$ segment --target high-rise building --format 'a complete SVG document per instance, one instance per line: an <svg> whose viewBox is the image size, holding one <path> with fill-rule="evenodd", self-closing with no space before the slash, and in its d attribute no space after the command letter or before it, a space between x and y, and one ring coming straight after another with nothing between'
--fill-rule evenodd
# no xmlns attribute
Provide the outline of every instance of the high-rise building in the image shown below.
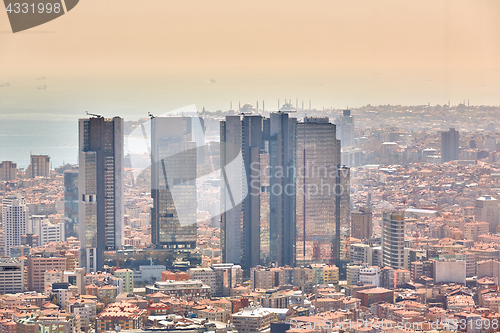
<svg viewBox="0 0 500 333"><path fill-rule="evenodd" d="M100 271L103 266L103 252L107 250L117 250L123 245L124 231L124 204L123 199L124 183L124 134L123 119L119 117L109 119L98 116L79 120L79 239L81 243L81 266L86 267L87 272Z"/></svg>
<svg viewBox="0 0 500 333"><path fill-rule="evenodd" d="M343 110L343 114L337 120L337 139L341 140L341 147L351 147L355 145L354 117L351 114L351 110Z"/></svg>
<svg viewBox="0 0 500 333"><path fill-rule="evenodd" d="M6 181L15 180L17 177L17 164L13 162L9 161L3 161L0 165L0 181Z"/></svg>
<svg viewBox="0 0 500 333"><path fill-rule="evenodd" d="M21 236L25 234L28 223L28 209L24 198L19 196L9 196L4 198L2 204L2 227L4 235L4 256L10 256L10 248L12 247L21 245Z"/></svg>
<svg viewBox="0 0 500 333"><path fill-rule="evenodd" d="M405 230L404 211L395 211L391 212L383 212L382 238L383 266L391 267L394 269L400 269L404 268L404 238Z"/></svg>
<svg viewBox="0 0 500 333"><path fill-rule="evenodd" d="M31 164L27 168L26 173L26 177L30 178L41 177L50 177L50 157L47 155L30 155Z"/></svg>
<svg viewBox="0 0 500 333"><path fill-rule="evenodd" d="M260 247L261 239L260 235L261 221L261 175L261 156L263 152L263 120L261 116L253 116L247 115L242 119L238 116L227 116L225 121L221 122L220 138L221 146L221 168L222 172L221 205L222 210L221 221L221 244L223 261L239 264L246 269L257 266L260 261Z"/></svg>
<svg viewBox="0 0 500 333"><path fill-rule="evenodd" d="M268 175L269 185L268 191L269 197L269 216L268 218L270 230L270 242L269 261L276 263L277 266L295 266L295 239L296 235L295 226L296 221L295 188L296 174L295 176L296 153L296 132L297 122L296 118L290 118L287 113L279 112L270 114L270 119L265 121L265 125L269 122L269 127L265 126L264 140L268 138L268 143L269 159L269 171ZM267 136L267 129L269 129L269 136ZM264 260L261 264L267 264Z"/></svg>
<svg viewBox="0 0 500 333"><path fill-rule="evenodd" d="M479 222L487 222L489 225L489 232L496 233L496 229L499 224L499 215L500 209L499 205L498 200L493 197L489 195L485 195L477 199L476 198L474 209L475 220Z"/></svg>
<svg viewBox="0 0 500 333"><path fill-rule="evenodd" d="M79 206L78 185L78 170L64 170L64 206L65 228L65 238L71 237L78 237L78 218L79 214L78 210Z"/></svg>
<svg viewBox="0 0 500 333"><path fill-rule="evenodd" d="M351 223L352 221L351 236L361 240L370 238L372 236L373 228L372 217L372 213L370 207L360 207L359 210L351 212Z"/></svg>
<svg viewBox="0 0 500 333"><path fill-rule="evenodd" d="M305 117L304 122L297 124L296 175L297 179L296 198L296 264L319 263L333 263L340 257L339 244L335 245L337 231L340 227L342 213L338 210L344 200L337 200L336 193L342 194L349 191L338 191L338 186L342 187L342 180L337 180L339 172L338 167L340 163L340 141L336 139L336 129L334 124L329 123L328 118L309 118Z"/></svg>
<svg viewBox="0 0 500 333"><path fill-rule="evenodd" d="M445 131L441 133L441 151L442 163L446 162L460 159L459 158L459 132L454 129L455 128L450 128L449 131Z"/></svg>
<svg viewBox="0 0 500 333"><path fill-rule="evenodd" d="M157 248L178 249L196 249L197 229L196 173L197 161L197 151L192 122L194 118L186 117L156 117L151 120L151 195L153 199L153 207L151 211L151 228L152 242Z"/></svg>

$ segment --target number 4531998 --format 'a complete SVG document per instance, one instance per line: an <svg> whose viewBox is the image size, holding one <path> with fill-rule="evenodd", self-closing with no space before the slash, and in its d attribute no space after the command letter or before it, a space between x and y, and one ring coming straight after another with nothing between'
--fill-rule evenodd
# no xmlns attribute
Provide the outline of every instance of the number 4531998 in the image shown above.
<svg viewBox="0 0 500 333"><path fill-rule="evenodd" d="M30 4L26 3L9 3L5 10L9 13L16 13L14 14L23 13L25 14L30 13L36 14L37 13L41 14L44 13L60 13L62 9L60 3L53 3L55 4L47 3L39 3L36 5L33 3Z"/></svg>

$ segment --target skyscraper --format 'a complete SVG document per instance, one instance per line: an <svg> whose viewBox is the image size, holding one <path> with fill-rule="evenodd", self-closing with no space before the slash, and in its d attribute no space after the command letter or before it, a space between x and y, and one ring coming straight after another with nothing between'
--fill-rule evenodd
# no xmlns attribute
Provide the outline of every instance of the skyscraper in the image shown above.
<svg viewBox="0 0 500 333"><path fill-rule="evenodd" d="M354 119L352 115L350 110L343 110L343 115L337 119L337 139L341 140L341 144L342 148L354 146L355 142Z"/></svg>
<svg viewBox="0 0 500 333"><path fill-rule="evenodd" d="M197 229L196 171L197 163L197 152L192 123L193 118L187 117L156 117L151 120L151 195L153 199L153 207L151 211L151 228L152 242L157 248L178 249L196 249Z"/></svg>
<svg viewBox="0 0 500 333"><path fill-rule="evenodd" d="M88 119L79 119L79 239L81 243L81 266L86 268L87 272L103 270L103 252L107 250L117 250L123 245L124 231L124 203L123 199L124 183L124 132L123 119L117 116L111 119L95 116Z"/></svg>
<svg viewBox="0 0 500 333"><path fill-rule="evenodd" d="M64 198L65 206L64 210L65 222L65 239L72 236L78 238L79 231L78 228L78 214L79 201L78 190L78 170L73 169L71 170L64 170Z"/></svg>
<svg viewBox="0 0 500 333"><path fill-rule="evenodd" d="M404 211L395 211L391 212L383 212L382 231L382 242L383 262L383 266L387 266L396 269L400 269L404 268L404 238L405 230Z"/></svg>
<svg viewBox="0 0 500 333"><path fill-rule="evenodd" d="M295 185L296 177L295 173L296 153L296 135L297 119L289 117L287 113L279 112L270 114L269 125L268 147L269 153L269 187L270 209L269 221L270 229L270 261L275 263L279 266L289 265L292 266L295 264L295 225L296 221L295 214ZM265 133L263 137L268 137Z"/></svg>
<svg viewBox="0 0 500 333"><path fill-rule="evenodd" d="M304 122L297 124L296 162L297 178L296 201L296 264L303 264L324 262L333 264L340 255L338 248L335 243L337 228L337 220L340 224L341 214L338 210L341 205L341 199L337 203L336 196L337 188L342 182L337 183L338 166L340 165L340 141L336 139L336 126L329 122L328 118L309 118L305 117Z"/></svg>
<svg viewBox="0 0 500 333"><path fill-rule="evenodd" d="M455 128L450 128L449 131L445 131L441 133L441 151L442 163L446 162L460 159L459 158L459 132L454 129Z"/></svg>
<svg viewBox="0 0 500 333"><path fill-rule="evenodd" d="M10 250L12 247L21 245L21 236L26 234L26 231L28 223L28 209L24 198L20 196L8 196L2 200L2 225L4 240L4 256L10 256Z"/></svg>
<svg viewBox="0 0 500 333"><path fill-rule="evenodd" d="M26 177L32 178L39 177L50 177L50 157L47 155L31 155L30 158L31 164L27 168L26 173Z"/></svg>
<svg viewBox="0 0 500 333"><path fill-rule="evenodd" d="M496 230L499 224L499 215L500 209L499 205L498 200L493 197L489 195L485 195L476 199L474 209L475 220L478 222L487 222L489 225L489 233L496 233Z"/></svg>
<svg viewBox="0 0 500 333"><path fill-rule="evenodd" d="M261 116L253 116L247 115L242 119L238 116L227 116L225 121L221 122L220 138L221 144L221 166L222 172L221 205L222 209L221 224L221 244L223 261L239 264L246 269L259 265L260 259L261 191L261 155L263 151L263 139L262 132L263 120Z"/></svg>

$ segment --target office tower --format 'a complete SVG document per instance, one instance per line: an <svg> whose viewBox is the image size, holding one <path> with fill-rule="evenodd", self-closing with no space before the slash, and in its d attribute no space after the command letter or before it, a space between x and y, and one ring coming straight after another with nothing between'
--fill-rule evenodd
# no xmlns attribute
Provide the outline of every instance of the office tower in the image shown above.
<svg viewBox="0 0 500 333"><path fill-rule="evenodd" d="M47 155L30 155L31 163L27 168L26 173L26 177L30 178L41 177L50 177L50 157Z"/></svg>
<svg viewBox="0 0 500 333"><path fill-rule="evenodd" d="M452 128L448 129L450 130L441 133L441 151L442 163L446 162L460 159L459 158L459 132Z"/></svg>
<svg viewBox="0 0 500 333"><path fill-rule="evenodd" d="M78 217L79 213L78 210L79 206L78 193L78 170L73 169L64 171L64 198L65 206L64 210L65 222L65 239L72 236L78 238Z"/></svg>
<svg viewBox="0 0 500 333"><path fill-rule="evenodd" d="M372 213L370 207L360 207L358 211L351 212L351 219L352 225L351 232L351 236L358 239L362 240L367 239L371 237L373 232Z"/></svg>
<svg viewBox="0 0 500 333"><path fill-rule="evenodd" d="M260 261L260 230L261 218L260 213L261 189L261 156L264 152L263 147L263 137L262 133L263 121L262 116L252 116L248 115L241 119L240 116L227 116L225 121L221 122L220 138L221 146L221 168L222 172L221 205L222 212L221 219L221 244L223 261L239 264L246 269L257 266Z"/></svg>
<svg viewBox="0 0 500 333"><path fill-rule="evenodd" d="M487 222L489 225L489 233L496 233L499 222L499 212L500 210L498 200L488 195L485 195L477 199L476 198L474 209L475 220L478 222Z"/></svg>
<svg viewBox="0 0 500 333"><path fill-rule="evenodd" d="M393 212L383 212L382 231L382 242L383 262L383 266L391 267L394 269L400 269L404 268L404 238L405 230L404 211L395 211Z"/></svg>
<svg viewBox="0 0 500 333"><path fill-rule="evenodd" d="M0 181L8 181L17 179L17 164L10 161L3 161L0 165Z"/></svg>
<svg viewBox="0 0 500 333"><path fill-rule="evenodd" d="M81 243L81 266L86 268L87 272L101 271L103 267L103 252L107 250L117 250L123 245L124 231L124 208L123 195L124 187L123 183L124 179L124 135L123 118L117 117L110 119L99 116L94 116L88 119L79 119L79 213L79 239Z"/></svg>
<svg viewBox="0 0 500 333"><path fill-rule="evenodd" d="M354 119L352 115L350 110L343 110L343 115L337 119L337 139L341 140L341 148L347 147L355 146Z"/></svg>
<svg viewBox="0 0 500 333"><path fill-rule="evenodd" d="M9 196L4 198L2 204L2 227L4 235L4 256L10 256L10 247L21 245L21 236L25 234L28 223L28 209L24 198L19 196Z"/></svg>
<svg viewBox="0 0 500 333"><path fill-rule="evenodd" d="M337 227L336 221L340 220L342 213L338 211L342 200L336 200L337 186L340 186L341 180L337 184L337 168L340 163L340 141L336 139L336 129L334 124L329 123L328 118L309 118L305 117L304 122L297 124L296 175L297 179L296 198L296 264L321 263L334 263L340 254L338 248L335 244L335 239Z"/></svg>
<svg viewBox="0 0 500 333"><path fill-rule="evenodd" d="M151 120L151 195L153 199L153 207L151 211L151 236L152 242L157 248L176 249L196 249L197 229L196 171L197 161L197 154L196 143L193 137L193 130L192 121L196 118L184 117L156 117Z"/></svg>
<svg viewBox="0 0 500 333"><path fill-rule="evenodd" d="M269 212L270 240L270 261L276 263L277 266L295 266L295 213L295 191L296 135L297 119L289 117L287 113L279 112L270 114L269 125L269 139L268 143L269 157L269 196L270 208ZM267 133L263 136L267 137ZM267 131L267 125L265 129Z"/></svg>

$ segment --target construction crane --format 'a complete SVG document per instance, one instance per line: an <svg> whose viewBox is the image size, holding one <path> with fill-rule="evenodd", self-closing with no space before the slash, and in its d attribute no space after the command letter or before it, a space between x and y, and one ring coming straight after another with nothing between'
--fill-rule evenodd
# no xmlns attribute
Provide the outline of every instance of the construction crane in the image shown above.
<svg viewBox="0 0 500 333"><path fill-rule="evenodd" d="M86 114L89 116L99 118L103 118L103 116L101 115L90 113L87 111L86 110Z"/></svg>

